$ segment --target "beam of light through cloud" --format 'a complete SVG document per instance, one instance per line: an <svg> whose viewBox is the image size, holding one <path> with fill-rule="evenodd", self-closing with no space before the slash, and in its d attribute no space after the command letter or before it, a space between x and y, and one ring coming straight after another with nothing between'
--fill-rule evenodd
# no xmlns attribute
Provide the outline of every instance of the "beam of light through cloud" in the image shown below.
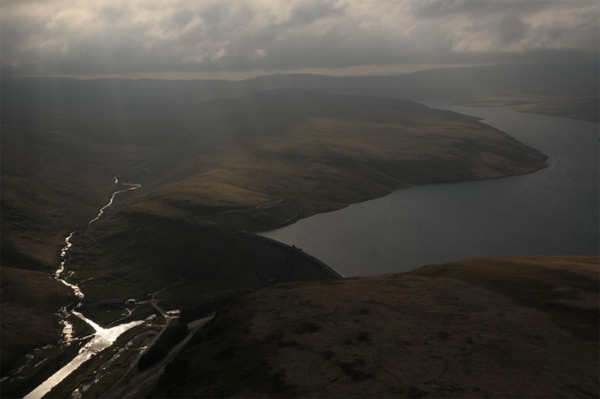
<svg viewBox="0 0 600 399"><path fill-rule="evenodd" d="M131 0L126 2L110 0L79 1L65 0L4 0L1 4L0 22L1 36L1 65L3 74L114 75L132 75L158 72L180 74L232 71L289 71L307 69L345 69L362 66L435 64L440 65L530 61L581 55L597 56L599 45L599 21L600 3L595 0L558 1L554 0L393 0L292 0L284 2L277 0L173 0L154 2Z"/></svg>

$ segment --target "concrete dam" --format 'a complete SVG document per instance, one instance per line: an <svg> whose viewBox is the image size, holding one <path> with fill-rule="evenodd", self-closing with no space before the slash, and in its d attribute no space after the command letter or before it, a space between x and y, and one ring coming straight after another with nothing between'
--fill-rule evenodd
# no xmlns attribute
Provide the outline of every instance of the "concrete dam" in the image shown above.
<svg viewBox="0 0 600 399"><path fill-rule="evenodd" d="M325 279L340 279L342 276L326 264L306 253L299 248L282 243L266 237L250 233L234 233L244 238L240 242L249 247L245 249L252 255L247 257L263 285L270 285L279 283L320 280Z"/></svg>

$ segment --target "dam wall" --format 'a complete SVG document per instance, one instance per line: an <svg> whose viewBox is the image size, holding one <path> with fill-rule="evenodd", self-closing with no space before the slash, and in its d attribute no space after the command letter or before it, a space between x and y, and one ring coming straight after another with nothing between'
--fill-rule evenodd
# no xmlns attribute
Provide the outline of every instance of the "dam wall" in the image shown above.
<svg viewBox="0 0 600 399"><path fill-rule="evenodd" d="M248 250L252 255L248 259L251 263L263 285L270 285L280 283L302 281L309 281L327 279L340 279L342 276L326 264L296 247L285 244L266 237L255 234L242 232L244 233L235 233L241 236L249 247Z"/></svg>

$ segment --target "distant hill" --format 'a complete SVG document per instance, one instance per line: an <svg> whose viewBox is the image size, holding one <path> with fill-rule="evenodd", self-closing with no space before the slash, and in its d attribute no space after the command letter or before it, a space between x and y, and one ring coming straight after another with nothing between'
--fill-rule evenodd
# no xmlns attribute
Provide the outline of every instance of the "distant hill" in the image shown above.
<svg viewBox="0 0 600 399"><path fill-rule="evenodd" d="M247 91L268 87L272 88L291 87L316 89L340 93L369 95L414 100L448 98L457 99L483 95L501 95L509 93L564 97L564 98L593 96L598 97L599 73L600 65L596 59L586 62L572 62L564 61L510 65L498 65L434 69L399 75L368 76L356 77L330 77L315 75L277 75L265 76L234 83L231 87L241 91Z"/></svg>
<svg viewBox="0 0 600 399"><path fill-rule="evenodd" d="M413 272L340 280L279 285L245 296L216 316L188 345L156 384L152 397L520 397L598 397L598 302L598 257L500 257L475 259L424 267Z"/></svg>

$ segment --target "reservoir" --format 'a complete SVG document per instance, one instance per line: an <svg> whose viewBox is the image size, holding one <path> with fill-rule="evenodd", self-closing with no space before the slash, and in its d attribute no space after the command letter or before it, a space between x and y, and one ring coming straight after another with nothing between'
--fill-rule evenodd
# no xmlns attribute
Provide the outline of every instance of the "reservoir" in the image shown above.
<svg viewBox="0 0 600 399"><path fill-rule="evenodd" d="M549 156L549 167L532 174L491 180L425 185L398 190L385 197L352 205L341 210L312 216L289 226L262 234L268 237L300 248L326 263L345 277L409 271L424 265L482 256L517 255L599 255L599 195L598 124L561 118L516 112L506 107L464 107L441 101L425 103L430 107L446 109L481 118L483 123L493 126Z"/></svg>

